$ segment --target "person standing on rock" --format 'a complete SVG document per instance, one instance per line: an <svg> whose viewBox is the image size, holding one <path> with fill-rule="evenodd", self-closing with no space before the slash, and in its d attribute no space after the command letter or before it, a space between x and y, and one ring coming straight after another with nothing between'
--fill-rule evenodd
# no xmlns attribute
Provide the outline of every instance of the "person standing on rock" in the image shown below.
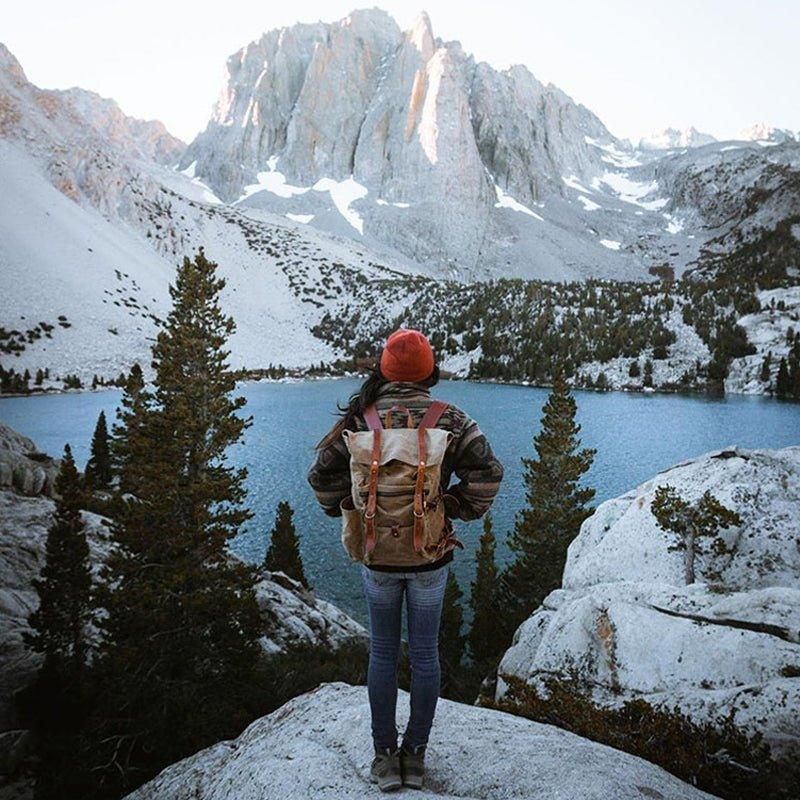
<svg viewBox="0 0 800 800"><path fill-rule="evenodd" d="M451 520L475 520L486 513L496 496L504 471L476 422L456 406L431 399L430 390L439 380L439 369L427 338L417 330L399 329L387 339L379 363L341 412L340 418L319 444L307 477L322 508L330 516L342 517L342 545L351 559L360 564L361 579L368 606L371 638L368 671L368 684L374 751L370 777L384 792L404 785L422 788L425 755L440 689L440 670L438 644L443 598L454 548L464 546L456 539ZM411 671L410 716L399 748L395 714L398 693L397 668L401 639L401 616L404 595L406 600Z"/></svg>

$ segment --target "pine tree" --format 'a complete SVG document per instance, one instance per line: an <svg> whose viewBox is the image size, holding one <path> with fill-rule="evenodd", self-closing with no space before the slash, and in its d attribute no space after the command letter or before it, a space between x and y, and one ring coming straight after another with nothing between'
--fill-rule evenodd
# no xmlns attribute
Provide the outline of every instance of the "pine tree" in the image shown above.
<svg viewBox="0 0 800 800"><path fill-rule="evenodd" d="M550 396L544 406L541 431L534 438L537 459L523 458L527 505L517 516L515 527L507 543L517 558L501 575L502 621L504 627L505 645L509 643L514 631L541 603L550 592L560 586L568 546L577 534L582 523L594 510L588 505L595 495L594 489L579 486L580 479L590 469L596 450L580 448L579 434L581 427L575 422L576 404L562 375L557 373Z"/></svg>
<svg viewBox="0 0 800 800"><path fill-rule="evenodd" d="M227 543L252 514L243 507L245 470L228 467L226 449L239 440L250 421L239 414L245 399L231 396L240 373L228 369L226 344L236 325L219 307L219 295L225 284L201 249L193 261L185 258L170 289L173 307L153 346L154 388L150 399L133 417L140 430L123 432L124 475L135 476L136 499L127 503L112 529L117 546L109 558L103 604L108 613L102 624L105 637L99 661L103 703L95 721L92 760L106 792L124 792L158 772L162 767L216 741L237 734L252 717L254 705L266 691L258 679L260 616L254 593L255 570L229 557Z"/></svg>
<svg viewBox="0 0 800 800"><path fill-rule="evenodd" d="M771 376L771 361L772 351L769 351L764 357L761 368L759 378L762 383L769 383Z"/></svg>
<svg viewBox="0 0 800 800"><path fill-rule="evenodd" d="M140 476L140 469L146 465L150 444L144 423L152 402L152 395L146 390L143 374L139 364L135 363L127 377L123 381L123 393L117 413L117 422L113 428L113 437L110 443L112 473L119 476L119 484L121 492L136 495Z"/></svg>
<svg viewBox="0 0 800 800"><path fill-rule="evenodd" d="M99 488L104 489L109 487L113 478L108 433L105 415L101 410L96 425L91 444L91 455L85 470L85 480L87 489Z"/></svg>
<svg viewBox="0 0 800 800"><path fill-rule="evenodd" d="M275 524L270 536L270 543L264 561L265 568L271 571L280 571L300 582L304 587L309 587L304 571L299 548L299 543L293 521L293 511L288 502L284 501L278 504Z"/></svg>
<svg viewBox="0 0 800 800"><path fill-rule="evenodd" d="M672 486L664 485L657 488L651 507L651 511L662 529L677 534L678 541L674 548L684 552L684 576L687 586L695 583L695 560L697 555L705 552L704 541L710 539L714 553L721 554L728 551L724 542L719 536L719 530L741 524L741 519L737 513L723 505L710 491L706 491L697 502L691 503L682 498Z"/></svg>
<svg viewBox="0 0 800 800"><path fill-rule="evenodd" d="M499 612L496 594L497 590L497 567L495 559L496 543L491 515L487 514L483 521L483 533L480 538L479 548L476 558L476 576L471 585L470 604L473 614L472 621L468 636L469 649L477 670L482 679L494 666L503 648L503 639L497 623Z"/></svg>
<svg viewBox="0 0 800 800"><path fill-rule="evenodd" d="M461 604L462 593L454 573L449 570L445 589L439 635L439 650L441 670L441 696L453 699L461 699L459 691L466 637L462 634L463 620L463 610Z"/></svg>
<svg viewBox="0 0 800 800"><path fill-rule="evenodd" d="M29 621L34 633L27 637L27 642L32 649L44 655L45 661L57 664L59 669L78 675L85 662L85 627L90 610L91 580L88 561L89 553L80 507L83 497L80 478L69 445L66 446L54 487L57 498L54 522L48 532L46 544L46 561L39 579L33 582L39 597L39 607L30 617Z"/></svg>
<svg viewBox="0 0 800 800"><path fill-rule="evenodd" d="M36 735L39 759L36 787L36 798L58 798L77 795L70 792L82 781L82 764L77 756L87 715L88 696L86 674L87 639L86 630L92 614L91 579L88 545L80 507L83 498L81 481L68 444L54 486L57 497L54 520L48 532L45 549L46 559L40 577L33 582L39 598L39 607L28 617L32 632L23 635L27 645L44 658L35 682L22 696L20 705Z"/></svg>
<svg viewBox="0 0 800 800"><path fill-rule="evenodd" d="M651 359L646 359L644 367L644 371L643 386L648 387L653 387L653 365Z"/></svg>

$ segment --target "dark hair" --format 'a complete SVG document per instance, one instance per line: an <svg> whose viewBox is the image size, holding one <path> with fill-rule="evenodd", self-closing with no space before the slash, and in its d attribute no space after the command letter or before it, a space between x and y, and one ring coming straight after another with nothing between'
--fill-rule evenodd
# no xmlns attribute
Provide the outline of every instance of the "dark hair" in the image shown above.
<svg viewBox="0 0 800 800"><path fill-rule="evenodd" d="M356 415L363 414L364 410L374 403L381 387L390 381L382 375L379 364L375 365L358 391L354 392L349 399L346 405L337 405L340 417L329 433L316 445L316 449L322 449L337 439L345 429L351 425ZM435 364L433 371L429 377L423 380L414 382L427 387L432 387L438 383L440 375L440 368Z"/></svg>

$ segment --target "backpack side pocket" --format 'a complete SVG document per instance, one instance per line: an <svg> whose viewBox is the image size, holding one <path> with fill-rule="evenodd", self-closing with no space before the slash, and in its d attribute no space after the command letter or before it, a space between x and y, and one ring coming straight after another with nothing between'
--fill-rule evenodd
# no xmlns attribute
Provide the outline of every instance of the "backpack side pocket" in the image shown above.
<svg viewBox="0 0 800 800"><path fill-rule="evenodd" d="M365 537L363 515L361 510L355 508L352 497L348 495L340 502L340 509L342 513L342 528L341 539L344 550L353 561L363 562L364 557Z"/></svg>

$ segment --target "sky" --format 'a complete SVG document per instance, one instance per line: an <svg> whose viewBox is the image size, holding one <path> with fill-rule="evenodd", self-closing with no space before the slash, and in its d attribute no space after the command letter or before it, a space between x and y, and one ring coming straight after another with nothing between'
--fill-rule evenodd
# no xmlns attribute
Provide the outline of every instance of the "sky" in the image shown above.
<svg viewBox="0 0 800 800"><path fill-rule="evenodd" d="M447 41L457 39L469 53L500 68L521 62L541 80L555 84L596 113L615 135L633 140L666 127L695 127L724 139L757 122L800 131L800 0L547 0L495 0L491 3L472 3L456 0L429 0L417 7L404 0L381 0L378 5L393 15L403 29L410 28L422 7L429 13L435 35ZM337 20L359 5L352 0L320 0L207 2L203 0L40 0L22 3L4 2L0 39L20 61L30 80L42 88L82 87L115 99L129 116L162 120L172 133L188 141L205 126L224 80L226 58L265 31L299 22Z"/></svg>

